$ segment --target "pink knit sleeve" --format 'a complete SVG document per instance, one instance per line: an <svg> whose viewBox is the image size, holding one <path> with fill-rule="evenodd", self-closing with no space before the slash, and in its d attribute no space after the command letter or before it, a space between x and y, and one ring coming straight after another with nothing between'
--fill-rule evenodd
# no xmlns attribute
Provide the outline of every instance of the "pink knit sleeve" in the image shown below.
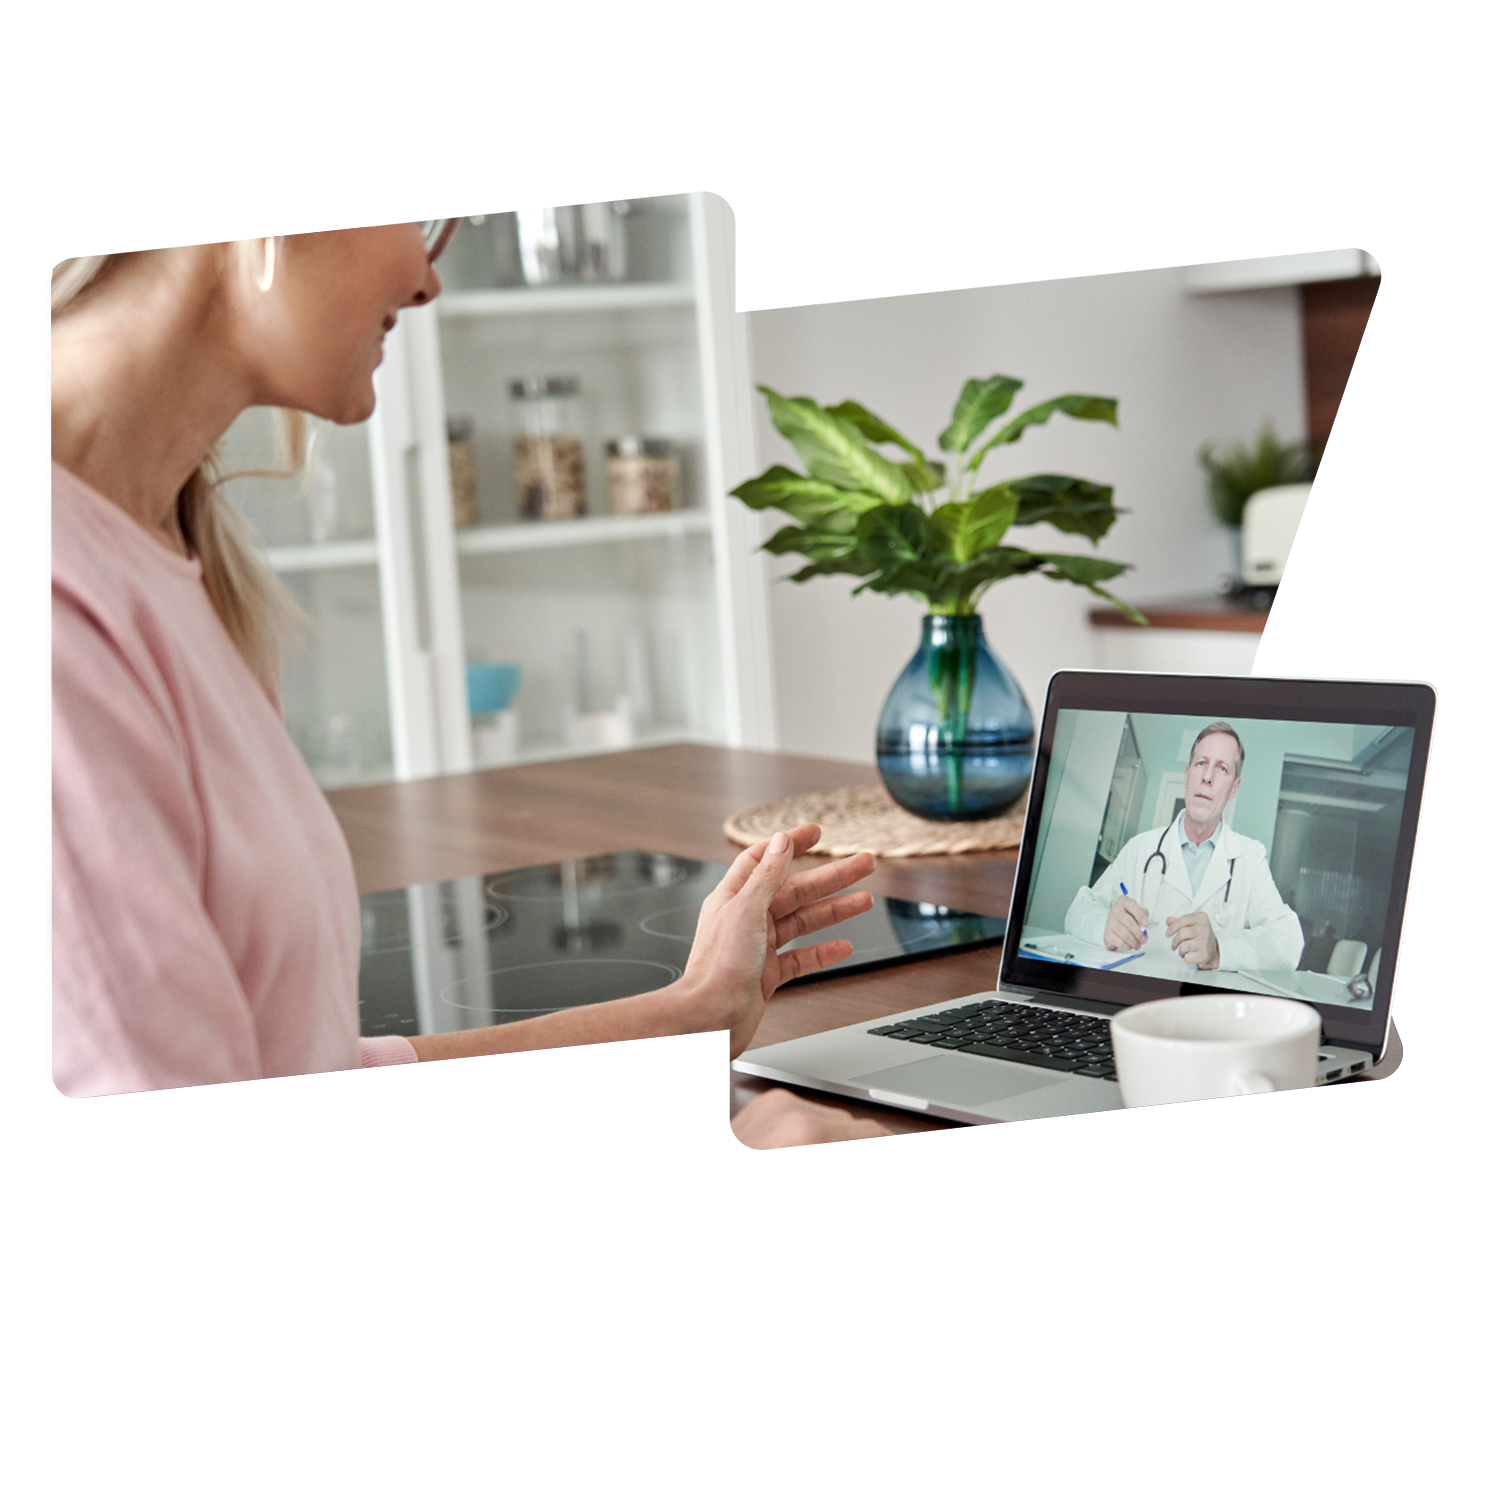
<svg viewBox="0 0 1500 1500"><path fill-rule="evenodd" d="M200 872L204 833L183 748L151 696L84 611L60 602L53 613L53 1073L58 1088L67 1095L92 1095L259 1077L262 1063L251 1006L201 899Z"/></svg>
<svg viewBox="0 0 1500 1500"><path fill-rule="evenodd" d="M411 1042L403 1036L385 1036L360 1039L360 1067L372 1067L418 1062L417 1054Z"/></svg>

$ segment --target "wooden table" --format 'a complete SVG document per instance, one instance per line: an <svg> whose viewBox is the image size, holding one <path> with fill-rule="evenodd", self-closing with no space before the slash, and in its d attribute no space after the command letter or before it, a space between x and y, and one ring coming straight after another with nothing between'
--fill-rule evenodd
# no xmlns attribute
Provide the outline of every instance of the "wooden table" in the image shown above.
<svg viewBox="0 0 1500 1500"><path fill-rule="evenodd" d="M328 798L348 840L362 893L639 847L725 863L738 851L721 832L724 818L749 805L802 792L877 782L873 767L793 755L683 744L331 792ZM993 988L1001 950L998 946L795 986L774 998L754 1042L763 1045L892 1014L921 1004ZM865 886L876 893L1004 916L1008 910L1016 852L882 861ZM881 1109L849 1106L900 1131L946 1128L943 1122ZM732 1074L732 1108L737 1108L770 1084Z"/></svg>

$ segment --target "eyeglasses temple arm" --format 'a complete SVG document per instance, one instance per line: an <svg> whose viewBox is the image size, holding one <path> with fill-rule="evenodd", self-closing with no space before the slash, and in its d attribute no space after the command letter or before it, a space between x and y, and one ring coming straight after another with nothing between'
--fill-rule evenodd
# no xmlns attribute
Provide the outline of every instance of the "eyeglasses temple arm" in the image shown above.
<svg viewBox="0 0 1500 1500"><path fill-rule="evenodd" d="M428 244L428 256L430 262L435 262L446 247L462 221L460 217L438 221L430 236Z"/></svg>

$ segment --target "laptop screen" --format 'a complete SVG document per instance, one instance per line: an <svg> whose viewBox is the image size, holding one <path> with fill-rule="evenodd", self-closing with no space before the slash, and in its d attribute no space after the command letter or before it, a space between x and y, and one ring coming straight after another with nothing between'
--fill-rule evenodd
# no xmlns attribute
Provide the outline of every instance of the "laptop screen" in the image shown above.
<svg viewBox="0 0 1500 1500"><path fill-rule="evenodd" d="M1117 1004L1209 988L1290 996L1316 1005L1331 1037L1376 1045L1383 1037L1431 720L1431 690L1399 684L1320 684L1123 674L1063 673L1049 692L1002 968L1002 980Z"/></svg>

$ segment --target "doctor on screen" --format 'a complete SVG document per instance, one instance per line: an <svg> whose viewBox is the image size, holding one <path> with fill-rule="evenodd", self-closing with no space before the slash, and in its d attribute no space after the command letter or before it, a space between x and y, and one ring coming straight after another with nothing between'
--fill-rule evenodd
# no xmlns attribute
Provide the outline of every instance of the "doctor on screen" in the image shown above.
<svg viewBox="0 0 1500 1500"><path fill-rule="evenodd" d="M1232 725L1215 721L1200 731L1192 747L1185 779L1185 807L1174 823L1135 835L1094 885L1080 889L1070 906L1064 923L1068 934L1116 951L1146 950L1202 970L1293 970L1300 960L1304 941L1298 916L1281 898L1270 873L1265 846L1226 827L1222 813L1238 791L1244 762L1244 746Z"/></svg>

